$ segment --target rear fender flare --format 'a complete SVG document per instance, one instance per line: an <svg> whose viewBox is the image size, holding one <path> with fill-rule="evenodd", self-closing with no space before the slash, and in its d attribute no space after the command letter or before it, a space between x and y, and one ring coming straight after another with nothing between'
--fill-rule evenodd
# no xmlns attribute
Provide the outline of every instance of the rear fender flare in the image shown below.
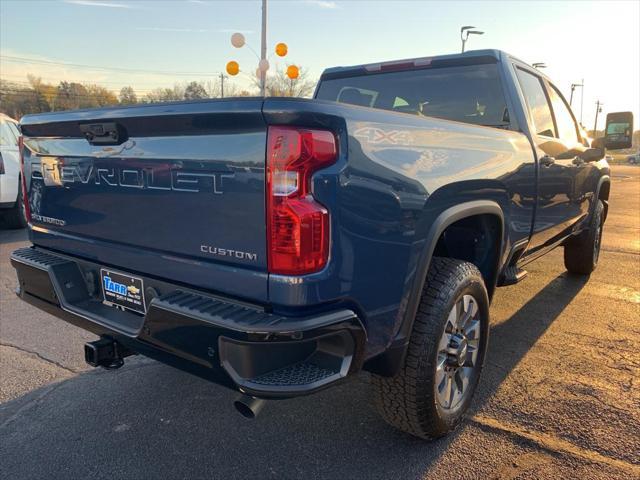
<svg viewBox="0 0 640 480"><path fill-rule="evenodd" d="M436 245L441 235L447 227L458 221L468 217L485 214L494 215L500 219L500 238L504 239L504 212L497 202L489 200L475 200L456 205L446 209L437 216L428 233L425 247L422 253L414 281L410 299L399 334L408 339L413 325L413 321L416 314L420 298L420 294L423 290L427 274ZM503 253L501 247L498 257L499 260Z"/></svg>
<svg viewBox="0 0 640 480"><path fill-rule="evenodd" d="M501 244L497 262L503 257L505 224L503 210L497 202L490 200L473 200L449 207L440 213L432 224L428 232L425 245L421 253L411 288L409 299L400 327L394 339L383 354L372 359L366 369L384 376L393 376L401 366L405 355L417 311L434 250L441 235L447 227L458 221L468 217L488 214L498 217L500 221L500 234Z"/></svg>

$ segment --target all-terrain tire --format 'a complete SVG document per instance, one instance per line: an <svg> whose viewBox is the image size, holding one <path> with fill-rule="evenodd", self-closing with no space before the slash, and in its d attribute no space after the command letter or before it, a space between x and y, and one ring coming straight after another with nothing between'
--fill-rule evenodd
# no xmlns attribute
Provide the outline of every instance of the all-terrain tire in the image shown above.
<svg viewBox="0 0 640 480"><path fill-rule="evenodd" d="M564 244L564 261L566 269L571 273L585 275L591 274L595 269L597 265L599 257L604 219L604 205L601 200L597 200L590 224L589 229L570 239Z"/></svg>
<svg viewBox="0 0 640 480"><path fill-rule="evenodd" d="M382 417L391 425L412 435L425 439L432 439L443 436L455 428L467 411L479 379L488 342L489 301L482 275L474 264L454 259L433 257L421 297L404 363L399 372L393 377L372 376L375 405ZM447 328L448 319L452 308L466 295L472 295L477 302L480 327L480 335L475 373L469 380L467 395L461 399L458 408L449 411L440 405L436 392L436 371L441 340Z"/></svg>

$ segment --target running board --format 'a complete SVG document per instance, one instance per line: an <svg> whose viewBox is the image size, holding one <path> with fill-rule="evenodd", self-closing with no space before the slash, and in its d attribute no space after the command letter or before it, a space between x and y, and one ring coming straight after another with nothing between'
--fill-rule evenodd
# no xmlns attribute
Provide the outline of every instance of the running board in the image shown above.
<svg viewBox="0 0 640 480"><path fill-rule="evenodd" d="M516 284L523 280L528 274L528 272L515 266L511 266L506 268L501 276L498 286L508 286Z"/></svg>

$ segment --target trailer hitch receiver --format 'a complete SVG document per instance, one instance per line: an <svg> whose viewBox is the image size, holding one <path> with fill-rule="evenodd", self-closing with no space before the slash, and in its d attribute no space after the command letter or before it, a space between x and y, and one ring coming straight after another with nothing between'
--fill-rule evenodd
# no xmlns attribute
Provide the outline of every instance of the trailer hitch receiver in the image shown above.
<svg viewBox="0 0 640 480"><path fill-rule="evenodd" d="M94 367L102 367L108 369L116 369L123 366L125 357L134 353L112 339L107 337L103 337L98 340L92 342L88 342L84 344L85 361L90 365Z"/></svg>

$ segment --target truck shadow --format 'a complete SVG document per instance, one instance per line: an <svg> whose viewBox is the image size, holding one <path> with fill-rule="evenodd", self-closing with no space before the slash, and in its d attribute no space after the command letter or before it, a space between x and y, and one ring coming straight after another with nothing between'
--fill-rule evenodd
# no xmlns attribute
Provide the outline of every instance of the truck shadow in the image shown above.
<svg viewBox="0 0 640 480"><path fill-rule="evenodd" d="M505 321L497 324L493 324L491 328L487 361L476 397L475 405L479 407L488 401L520 361L584 287L588 281L588 277L563 272L552 280L541 290Z"/></svg>
<svg viewBox="0 0 640 480"><path fill-rule="evenodd" d="M251 478L422 478L465 428L444 439L428 443L397 432L383 422L373 410L367 376L363 374L350 382L311 397L269 403L260 417L253 421L244 419L233 410L232 402L236 394L147 359L136 357L118 372L95 370L38 390L0 406L0 429L3 470L8 478L40 478L43 471L51 478ZM508 319L492 327L489 360L474 409L482 408L513 369L584 286L585 279L562 274L554 279Z"/></svg>

